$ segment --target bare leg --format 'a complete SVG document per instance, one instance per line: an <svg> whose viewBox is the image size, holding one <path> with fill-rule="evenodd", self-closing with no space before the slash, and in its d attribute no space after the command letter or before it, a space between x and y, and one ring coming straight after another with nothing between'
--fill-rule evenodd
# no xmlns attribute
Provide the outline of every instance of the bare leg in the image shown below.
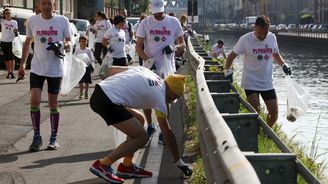
<svg viewBox="0 0 328 184"><path fill-rule="evenodd" d="M267 120L268 125L271 127L273 126L278 118L278 103L276 99L272 99L274 100L267 100L265 101L266 107L268 111Z"/></svg>

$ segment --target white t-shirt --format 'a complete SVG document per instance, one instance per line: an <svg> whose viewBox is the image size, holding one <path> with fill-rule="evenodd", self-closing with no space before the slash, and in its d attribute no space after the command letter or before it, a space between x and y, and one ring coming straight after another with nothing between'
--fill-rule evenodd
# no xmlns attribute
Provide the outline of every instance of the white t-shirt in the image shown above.
<svg viewBox="0 0 328 184"><path fill-rule="evenodd" d="M143 67L139 66L134 66L136 67L131 67L126 71L119 73L107 78L99 83L102 89L112 102L118 105L124 105L122 106L138 109L144 109L153 108L167 115L166 98L166 89L164 81L161 78L151 71Z"/></svg>
<svg viewBox="0 0 328 184"><path fill-rule="evenodd" d="M14 29L18 29L18 25L16 20L10 20L10 21L3 19L1 19L1 33L2 31L1 40L3 42L12 42L15 38L15 36Z"/></svg>
<svg viewBox="0 0 328 184"><path fill-rule="evenodd" d="M218 58L219 57L221 56L222 57L224 56L222 55L224 51L224 46L221 47L223 48L220 48L216 45L218 44L216 44L212 46L211 50L211 54L214 55L216 52Z"/></svg>
<svg viewBox="0 0 328 184"><path fill-rule="evenodd" d="M126 37L125 36L126 34L124 30L123 29L119 29L114 26L111 29L107 30L105 34L104 33L104 38L109 39L109 47L113 49L112 56L115 58L121 58L126 57L125 42Z"/></svg>
<svg viewBox="0 0 328 184"><path fill-rule="evenodd" d="M161 67L160 63L163 59L162 49L168 45L174 44L176 39L184 34L180 23L177 18L171 16L165 15L164 19L160 21L156 20L154 16L150 16L142 20L139 25L136 35L137 37L144 38L144 51L147 56L154 59L157 70ZM168 57L171 61L172 67L175 68L174 63L174 53L170 54L172 55L168 55Z"/></svg>
<svg viewBox="0 0 328 184"><path fill-rule="evenodd" d="M40 14L32 16L29 20L27 28L27 32L26 37L34 37L34 52L33 57L31 63L31 72L32 72L38 75L50 77L63 77L63 60L57 57L52 50L46 50L49 42L63 42L65 38L70 38L70 29L69 22L67 18L61 15L54 15L51 19L47 20L43 19Z"/></svg>
<svg viewBox="0 0 328 184"><path fill-rule="evenodd" d="M83 50L79 47L77 48L76 49L74 55L76 55L76 56L80 54L84 54L83 53L87 54L89 59L86 61L84 61L87 66L89 66L93 61L94 63L95 59L93 53L91 49L87 47L84 49Z"/></svg>
<svg viewBox="0 0 328 184"><path fill-rule="evenodd" d="M112 26L110 22L109 21L109 20L104 19L100 21L96 21L96 22L94 26L96 29L97 30L95 42L98 43L102 43L103 37L105 33L108 29L112 28Z"/></svg>
<svg viewBox="0 0 328 184"><path fill-rule="evenodd" d="M252 90L257 90L262 91L269 90L273 89L273 78L272 74L273 66L272 53L279 53L278 45L277 42L276 37L273 33L269 32L266 38L262 42L255 36L254 32L250 32L240 37L233 50L236 54L241 55L239 54L244 54L242 80L241 87L245 89Z"/></svg>

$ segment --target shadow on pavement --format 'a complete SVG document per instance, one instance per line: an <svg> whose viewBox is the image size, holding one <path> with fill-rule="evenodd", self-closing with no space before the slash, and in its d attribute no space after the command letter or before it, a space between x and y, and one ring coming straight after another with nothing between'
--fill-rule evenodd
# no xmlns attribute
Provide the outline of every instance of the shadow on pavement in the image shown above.
<svg viewBox="0 0 328 184"><path fill-rule="evenodd" d="M20 155L30 154L32 152L26 151L22 151L24 152L19 152L8 154L0 155L0 163L6 163L15 162L18 158L19 154Z"/></svg>
<svg viewBox="0 0 328 184"><path fill-rule="evenodd" d="M98 152L91 153L87 153L75 155L71 155L62 157L58 157L47 159L36 161L32 163L35 165L32 165L21 167L23 169L32 169L45 167L49 165L61 163L74 163L88 161L96 160L105 156L106 155L108 155L112 150L108 151Z"/></svg>

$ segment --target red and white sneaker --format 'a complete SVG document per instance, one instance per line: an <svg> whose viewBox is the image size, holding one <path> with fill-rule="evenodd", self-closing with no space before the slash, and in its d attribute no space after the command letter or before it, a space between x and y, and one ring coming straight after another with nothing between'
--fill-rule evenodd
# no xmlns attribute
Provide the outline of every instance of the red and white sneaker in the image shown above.
<svg viewBox="0 0 328 184"><path fill-rule="evenodd" d="M114 183L118 183L119 184L124 182L124 179L117 177L114 173L113 169L109 166L104 166L100 164L99 160L98 160L93 163L89 170L94 174L99 177L107 181L108 182Z"/></svg>
<svg viewBox="0 0 328 184"><path fill-rule="evenodd" d="M149 171L147 171L140 167L135 164L130 165L132 166L127 167L122 164L124 163L120 163L117 169L117 174L122 177L138 177L143 178L148 177L152 177L153 173Z"/></svg>

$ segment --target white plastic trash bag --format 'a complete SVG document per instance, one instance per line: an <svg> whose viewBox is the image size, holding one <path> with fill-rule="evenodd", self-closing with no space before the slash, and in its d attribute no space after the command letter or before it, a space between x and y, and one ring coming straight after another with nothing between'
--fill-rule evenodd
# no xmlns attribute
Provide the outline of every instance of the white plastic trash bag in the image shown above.
<svg viewBox="0 0 328 184"><path fill-rule="evenodd" d="M89 30L88 37L88 46L90 49L94 49L95 45L95 34L90 31Z"/></svg>
<svg viewBox="0 0 328 184"><path fill-rule="evenodd" d="M111 53L109 52L108 51L106 55L103 59L102 63L100 67L99 73L98 73L101 79L105 79L107 76L108 68L112 66L113 64L113 58Z"/></svg>
<svg viewBox="0 0 328 184"><path fill-rule="evenodd" d="M75 55L75 59L76 58L83 62L88 66L90 64L90 60L88 54L86 53L82 53Z"/></svg>
<svg viewBox="0 0 328 184"><path fill-rule="evenodd" d="M128 53L129 53L132 58L132 61L136 61L137 60L136 57L135 46L137 45L133 44L129 44L129 48L130 48Z"/></svg>
<svg viewBox="0 0 328 184"><path fill-rule="evenodd" d="M309 100L310 96L309 90L302 86L298 84L292 79L288 76L286 77L287 89L287 120L291 122L295 122L298 117L306 112L309 104Z"/></svg>
<svg viewBox="0 0 328 184"><path fill-rule="evenodd" d="M159 63L160 67L157 74L163 79L164 79L169 75L174 73L174 69L172 65L172 61L168 58L166 54L163 54L162 57L162 61Z"/></svg>
<svg viewBox="0 0 328 184"><path fill-rule="evenodd" d="M62 96L66 96L78 83L81 79L85 73L87 65L81 60L77 57L76 57L70 52L71 53L66 53L66 55L64 58L63 69L63 73L64 73L62 82L61 86L60 95Z"/></svg>
<svg viewBox="0 0 328 184"><path fill-rule="evenodd" d="M15 56L20 59L21 59L22 55L22 50L23 44L19 36L15 37L15 38L12 43L12 51Z"/></svg>

